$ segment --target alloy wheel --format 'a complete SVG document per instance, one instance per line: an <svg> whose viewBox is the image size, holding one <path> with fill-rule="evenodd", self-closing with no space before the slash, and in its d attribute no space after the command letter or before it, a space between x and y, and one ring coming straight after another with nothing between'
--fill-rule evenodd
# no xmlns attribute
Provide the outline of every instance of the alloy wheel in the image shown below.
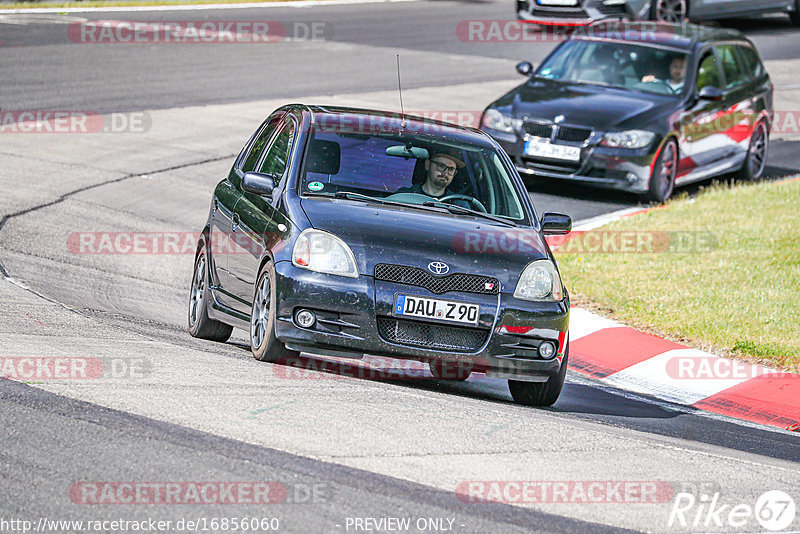
<svg viewBox="0 0 800 534"><path fill-rule="evenodd" d="M205 256L201 255L196 265L191 291L191 296L189 320L190 326L194 326L197 321L202 308L203 296L205 288Z"/></svg>
<svg viewBox="0 0 800 534"><path fill-rule="evenodd" d="M750 176L755 178L760 177L763 172L766 162L766 154L767 142L764 124L760 122L753 134L750 149L750 157L748 158L749 172Z"/></svg>
<svg viewBox="0 0 800 534"><path fill-rule="evenodd" d="M270 290L271 292L269 276L262 277L256 292L251 319L251 339L253 348L259 349L264 341L268 331L270 299Z"/></svg>
<svg viewBox="0 0 800 534"><path fill-rule="evenodd" d="M687 4L686 0L656 0L655 11L654 15L655 20L674 23L680 23L687 20Z"/></svg>

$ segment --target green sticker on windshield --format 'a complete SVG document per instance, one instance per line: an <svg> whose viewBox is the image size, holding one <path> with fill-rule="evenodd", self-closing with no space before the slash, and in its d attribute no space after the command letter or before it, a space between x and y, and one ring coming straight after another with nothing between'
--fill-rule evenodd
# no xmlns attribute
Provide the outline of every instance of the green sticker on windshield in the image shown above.
<svg viewBox="0 0 800 534"><path fill-rule="evenodd" d="M313 181L315 182L310 182L307 186L309 190L314 191L319 191L323 189L324 188L324 184L318 181Z"/></svg>

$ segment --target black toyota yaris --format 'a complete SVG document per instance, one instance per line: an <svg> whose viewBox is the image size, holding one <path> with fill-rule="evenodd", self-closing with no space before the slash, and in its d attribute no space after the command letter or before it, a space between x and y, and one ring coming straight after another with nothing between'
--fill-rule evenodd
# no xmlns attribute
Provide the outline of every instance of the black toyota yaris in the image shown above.
<svg viewBox="0 0 800 534"><path fill-rule="evenodd" d="M529 79L488 106L483 115L481 128L492 135L512 158L520 173L545 180L560 179L635 192L657 203L669 198L675 187L733 171L748 179L759 179L765 170L773 111L773 86L753 44L738 31L685 25L627 22L598 24L576 34L556 48L536 70L525 61L516 68Z"/></svg>
<svg viewBox="0 0 800 534"><path fill-rule="evenodd" d="M428 362L433 376L466 379L473 370L508 379L513 399L527 405L551 405L559 396L567 370L569 299L543 235L569 232L572 220L556 213L538 218L514 165L491 137L476 130L419 118L355 109L289 105L276 110L256 131L214 193L208 220L197 248L189 308L189 333L200 338L226 342L234 326L248 330L254 358L272 362L305 352L326 356L359 358L366 354Z"/></svg>

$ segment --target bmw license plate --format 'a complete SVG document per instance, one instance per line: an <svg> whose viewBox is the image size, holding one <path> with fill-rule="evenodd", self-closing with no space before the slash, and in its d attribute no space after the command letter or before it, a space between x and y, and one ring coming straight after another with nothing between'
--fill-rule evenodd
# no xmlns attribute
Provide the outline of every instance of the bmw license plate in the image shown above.
<svg viewBox="0 0 800 534"><path fill-rule="evenodd" d="M414 317L434 320L455 322L464 324L477 325L480 305L475 304L455 302L401 294L395 295L394 316Z"/></svg>
<svg viewBox="0 0 800 534"><path fill-rule="evenodd" d="M537 3L540 5L565 6L576 6L578 2L575 0L537 0Z"/></svg>
<svg viewBox="0 0 800 534"><path fill-rule="evenodd" d="M525 141L524 150L525 154L531 156L549 159L555 159L576 162L580 160L580 148L571 146L551 144L548 139L530 139Z"/></svg>

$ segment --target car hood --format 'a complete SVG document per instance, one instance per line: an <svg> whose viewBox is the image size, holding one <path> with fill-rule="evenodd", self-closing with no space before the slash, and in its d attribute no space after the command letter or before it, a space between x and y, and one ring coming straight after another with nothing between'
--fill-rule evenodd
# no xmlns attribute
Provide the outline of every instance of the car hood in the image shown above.
<svg viewBox="0 0 800 534"><path fill-rule="evenodd" d="M376 264L383 263L411 266L427 270L431 262L445 262L449 268L448 274L457 273L475 274L496 277L501 284L501 291L513 292L520 274L527 264L535 260L549 257L549 251L541 235L533 228L518 228L496 224L482 219L444 214L426 213L417 209L372 205L348 200L305 198L300 202L313 227L335 234L348 244L355 255L360 273L372 276Z"/></svg>
<svg viewBox="0 0 800 534"><path fill-rule="evenodd" d="M622 127L636 128L653 119L653 115L669 105L670 98L658 95L651 96L644 93L632 93L624 90L592 85L562 83L540 78L533 78L509 93L495 103L495 107L506 108L508 113L515 118L554 121L557 116L563 115L563 124L587 126L599 131L607 131Z"/></svg>

